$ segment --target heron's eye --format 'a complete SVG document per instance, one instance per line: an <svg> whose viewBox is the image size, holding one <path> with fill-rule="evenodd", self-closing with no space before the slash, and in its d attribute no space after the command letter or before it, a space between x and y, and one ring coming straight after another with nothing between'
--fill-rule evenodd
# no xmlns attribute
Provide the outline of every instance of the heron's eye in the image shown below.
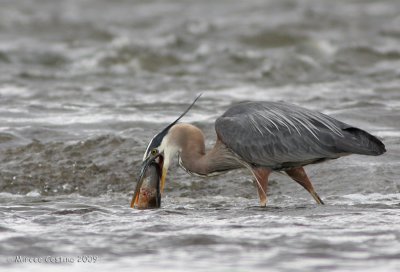
<svg viewBox="0 0 400 272"><path fill-rule="evenodd" d="M151 154L154 156L158 154L158 150L155 148L151 150Z"/></svg>

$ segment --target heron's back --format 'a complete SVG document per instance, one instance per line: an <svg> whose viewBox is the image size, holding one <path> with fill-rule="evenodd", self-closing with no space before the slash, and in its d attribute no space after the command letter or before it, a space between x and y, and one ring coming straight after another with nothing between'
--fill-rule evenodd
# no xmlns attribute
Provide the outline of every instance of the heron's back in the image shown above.
<svg viewBox="0 0 400 272"><path fill-rule="evenodd" d="M265 166L274 169L281 169L294 167L331 159L350 154L377 155L383 154L386 150L384 144L374 136L362 130L339 121L329 116L294 105L280 102L245 102L231 107L220 117L216 120L215 127L219 138L225 145L249 164Z"/></svg>

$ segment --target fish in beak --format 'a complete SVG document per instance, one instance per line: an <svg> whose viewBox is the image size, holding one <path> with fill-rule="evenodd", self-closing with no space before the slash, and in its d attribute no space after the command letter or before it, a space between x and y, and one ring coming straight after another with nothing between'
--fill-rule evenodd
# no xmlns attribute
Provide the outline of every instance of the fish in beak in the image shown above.
<svg viewBox="0 0 400 272"><path fill-rule="evenodd" d="M139 177L137 183L135 191L131 203L131 207L139 209L146 209L161 208L161 181L163 165L163 160L162 156L160 156L153 160L147 160L143 162Z"/></svg>

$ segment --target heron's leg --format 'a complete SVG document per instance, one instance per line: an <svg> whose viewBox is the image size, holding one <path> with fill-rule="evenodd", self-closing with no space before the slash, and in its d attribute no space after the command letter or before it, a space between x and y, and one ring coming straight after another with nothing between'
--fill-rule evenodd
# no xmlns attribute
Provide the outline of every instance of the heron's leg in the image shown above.
<svg viewBox="0 0 400 272"><path fill-rule="evenodd" d="M271 172L272 171L266 168L253 168L252 170L254 175L256 179L256 184L260 201L260 206L265 207L267 202L267 196L268 182L268 178Z"/></svg>
<svg viewBox="0 0 400 272"><path fill-rule="evenodd" d="M295 168L285 171L289 176L307 190L315 200L318 204L324 204L324 203L315 191L312 184L307 175L303 167L297 167L299 168Z"/></svg>

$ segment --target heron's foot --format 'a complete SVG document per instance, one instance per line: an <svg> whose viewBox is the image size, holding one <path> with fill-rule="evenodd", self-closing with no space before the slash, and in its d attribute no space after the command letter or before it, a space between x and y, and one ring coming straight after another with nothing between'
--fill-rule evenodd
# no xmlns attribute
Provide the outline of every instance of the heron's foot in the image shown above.
<svg viewBox="0 0 400 272"><path fill-rule="evenodd" d="M312 184L307 175L303 167L297 167L299 168L295 168L288 170L285 171L292 179L298 183L308 191L317 203L323 205L324 203L315 191Z"/></svg>
<svg viewBox="0 0 400 272"><path fill-rule="evenodd" d="M317 193L313 190L311 191L310 192L311 196L312 196L317 203L317 204L324 205L324 203Z"/></svg>
<svg viewBox="0 0 400 272"><path fill-rule="evenodd" d="M267 203L267 197L268 181L268 177L271 172L271 170L264 168L253 168L253 173L255 178L254 180L256 184L257 189L261 207L265 207Z"/></svg>
<svg viewBox="0 0 400 272"><path fill-rule="evenodd" d="M267 196L265 191L260 189L258 183L259 182L255 179L253 179L253 181L256 185L258 190L257 190L259 198L260 207L266 207L266 205L268 201Z"/></svg>
<svg viewBox="0 0 400 272"><path fill-rule="evenodd" d="M267 197L260 197L260 207L266 207L267 201Z"/></svg>
<svg viewBox="0 0 400 272"><path fill-rule="evenodd" d="M254 181L256 184L259 198L260 206L261 207L266 207L268 200L266 193L266 188L267 190L265 183L261 184L262 187L258 186L260 185L256 183L259 181L255 180ZM263 187L265 188L262 188Z"/></svg>

